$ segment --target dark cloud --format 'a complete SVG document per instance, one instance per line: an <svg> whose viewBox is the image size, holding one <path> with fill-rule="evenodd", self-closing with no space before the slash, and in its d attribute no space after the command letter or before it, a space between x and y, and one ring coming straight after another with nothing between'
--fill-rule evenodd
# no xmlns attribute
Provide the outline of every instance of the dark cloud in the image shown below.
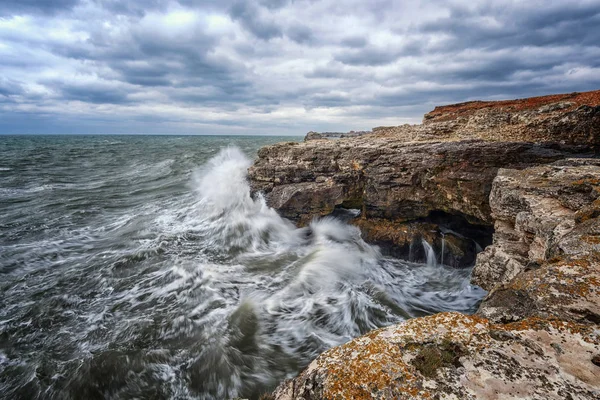
<svg viewBox="0 0 600 400"><path fill-rule="evenodd" d="M75 85L62 82L58 82L54 83L49 83L48 86L53 88L62 94L62 97L66 100L80 101L95 104L103 104L107 103L114 104L123 104L128 103L128 92L121 88L116 88L100 84Z"/></svg>
<svg viewBox="0 0 600 400"><path fill-rule="evenodd" d="M316 38L313 33L310 27L303 25L293 25L286 31L286 35L291 39L296 42L301 44L305 44L318 43Z"/></svg>
<svg viewBox="0 0 600 400"><path fill-rule="evenodd" d="M398 59L400 53L397 51L381 48L370 47L372 48L368 48L357 50L344 50L338 53L334 57L334 59L344 64L355 66L377 66L391 63Z"/></svg>
<svg viewBox="0 0 600 400"><path fill-rule="evenodd" d="M395 2L391 0L362 1L238 0L58 0L54 1L0 0L0 132L10 124L12 130L22 121L23 131L36 128L69 131L68 123L88 127L90 132L111 131L173 129L207 129L206 133L227 132L232 129L256 133L302 133L309 130L367 129L376 125L418 121L433 105L477 99L521 97L551 93L600 89L600 0L583 0L576 2L518 3L508 0L454 0L450 2Z"/></svg>
<svg viewBox="0 0 600 400"><path fill-rule="evenodd" d="M361 48L366 46L368 42L367 41L364 37L354 36L343 38L341 42L342 46L356 48Z"/></svg>
<svg viewBox="0 0 600 400"><path fill-rule="evenodd" d="M235 20L240 21L243 27L260 39L267 40L277 37L281 37L283 33L281 27L272 20L263 17L259 8L251 2L242 1L238 1L231 7L230 12L231 17Z"/></svg>
<svg viewBox="0 0 600 400"><path fill-rule="evenodd" d="M259 3L264 6L271 9L279 9L289 4L292 0L259 0Z"/></svg>
<svg viewBox="0 0 600 400"><path fill-rule="evenodd" d="M80 0L2 0L0 3L0 16L4 16L26 14L41 14L52 15L71 10Z"/></svg>
<svg viewBox="0 0 600 400"><path fill-rule="evenodd" d="M16 81L9 79L0 77L0 96L8 97L11 96L22 94L24 91L20 83Z"/></svg>
<svg viewBox="0 0 600 400"><path fill-rule="evenodd" d="M509 47L575 45L587 44L592 45L597 42L600 19L600 2L591 2L582 4L572 3L559 6L549 3L547 7L530 7L532 8L497 6L487 4L481 7L469 8L465 6L456 5L451 8L450 16L426 23L416 28L417 32L449 35L453 38L435 50L451 52L461 48L475 47L479 48L496 49Z"/></svg>
<svg viewBox="0 0 600 400"><path fill-rule="evenodd" d="M68 46L58 46L52 50L68 57L105 66L122 82L136 86L149 87L195 88L202 92L212 93L218 98L210 98L204 95L190 96L179 96L167 95L179 99L185 99L199 103L213 104L218 101L235 101L240 99L231 96L238 96L240 92L249 90L251 84L244 75L244 66L222 56L217 56L213 54L219 38L205 34L200 27L192 27L179 35L171 35L163 30L153 27L147 28L137 27L116 37L103 31L94 32L86 42ZM114 93L106 96L93 95L94 102L115 99L118 103L127 99L118 93ZM79 100L84 95L77 90L76 95Z"/></svg>
<svg viewBox="0 0 600 400"><path fill-rule="evenodd" d="M164 10L169 6L169 0L155 0L135 1L113 0L91 0L98 6L114 14L121 15L127 15L142 16L149 11Z"/></svg>

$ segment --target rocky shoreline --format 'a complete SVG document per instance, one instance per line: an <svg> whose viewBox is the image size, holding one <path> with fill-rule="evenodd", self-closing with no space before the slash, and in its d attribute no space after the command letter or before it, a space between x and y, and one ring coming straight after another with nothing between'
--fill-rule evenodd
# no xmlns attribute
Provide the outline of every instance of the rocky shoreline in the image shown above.
<svg viewBox="0 0 600 400"><path fill-rule="evenodd" d="M425 255L414 251L414 242L425 239L434 246L445 264L460 267L474 264L473 282L490 291L474 317L451 312L415 319L399 325L378 330L322 354L297 377L282 383L273 395L276 399L533 398L571 398L598 399L600 393L600 91L497 102L472 102L440 107L425 116L423 124L376 128L369 134L335 140L313 137L303 143L283 143L263 148L248 173L253 191L264 193L269 205L302 226L314 218L349 209L361 211L351 222L361 228L364 237L396 256L422 262Z"/></svg>

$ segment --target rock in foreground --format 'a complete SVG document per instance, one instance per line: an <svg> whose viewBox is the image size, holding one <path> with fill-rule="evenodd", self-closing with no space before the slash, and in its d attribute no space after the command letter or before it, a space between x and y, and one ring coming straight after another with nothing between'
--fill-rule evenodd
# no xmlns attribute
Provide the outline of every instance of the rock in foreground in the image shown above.
<svg viewBox="0 0 600 400"><path fill-rule="evenodd" d="M452 313L441 313L433 316L411 320L402 324L378 330L323 353L297 378L285 382L273 393L277 400L295 399L312 400L320 399L343 400L373 399L478 399L519 398L542 399L598 399L600 395L600 359L599 333L587 326L553 320L531 319L508 325L496 325L483 318Z"/></svg>

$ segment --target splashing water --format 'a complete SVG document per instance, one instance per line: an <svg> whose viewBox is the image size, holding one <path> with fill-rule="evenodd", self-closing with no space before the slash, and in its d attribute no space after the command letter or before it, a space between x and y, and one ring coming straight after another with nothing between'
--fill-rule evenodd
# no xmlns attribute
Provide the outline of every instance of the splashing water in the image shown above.
<svg viewBox="0 0 600 400"><path fill-rule="evenodd" d="M442 236L441 245L440 263L442 265L444 265L444 261L445 243L445 235L442 231L441 236Z"/></svg>
<svg viewBox="0 0 600 400"><path fill-rule="evenodd" d="M424 239L422 239L422 244L424 249L426 253L426 262L428 267L435 268L437 265L437 260L435 252L430 244Z"/></svg>
<svg viewBox="0 0 600 400"><path fill-rule="evenodd" d="M306 228L297 228L268 206L260 195L253 200L245 177L250 160L238 148L225 148L192 176L194 197L186 195L167 209L155 208L137 219L128 217L104 229L112 236L134 234L138 249L119 248L113 240L103 246L103 237L94 239L99 252L85 257L86 265L97 265L101 258L112 260L108 267L63 270L59 275L79 284L75 291L58 293L45 287L45 296L59 306L51 320L40 319L43 311L31 307L2 313L0 333L25 339L30 344L13 352L1 350L0 367L5 376L0 381L0 391L4 396L113 398L134 397L221 399L239 397L255 398L298 372L323 351L379 327L403 321L408 318L449 310L473 312L485 292L469 284L470 271L437 267L432 247L423 240L427 255L427 266L383 257L377 249L363 241L358 229L333 218L316 219ZM8 296L26 292L25 283L6 289ZM33 295L29 291L22 301Z"/></svg>

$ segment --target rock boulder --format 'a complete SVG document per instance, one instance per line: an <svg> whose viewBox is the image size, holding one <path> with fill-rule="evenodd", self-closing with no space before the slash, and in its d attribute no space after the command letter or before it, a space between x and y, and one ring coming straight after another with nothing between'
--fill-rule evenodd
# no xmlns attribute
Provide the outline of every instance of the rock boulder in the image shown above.
<svg viewBox="0 0 600 400"><path fill-rule="evenodd" d="M518 323L503 325L494 324L483 318L452 313L442 313L430 317L418 318L396 326L380 329L324 353L315 360L296 378L280 385L273 395L276 400L293 400L428 399L442 398L451 399L497 399L501 398L558 399L597 399L600 395L600 338L598 332L588 326L545 319L528 319Z"/></svg>

